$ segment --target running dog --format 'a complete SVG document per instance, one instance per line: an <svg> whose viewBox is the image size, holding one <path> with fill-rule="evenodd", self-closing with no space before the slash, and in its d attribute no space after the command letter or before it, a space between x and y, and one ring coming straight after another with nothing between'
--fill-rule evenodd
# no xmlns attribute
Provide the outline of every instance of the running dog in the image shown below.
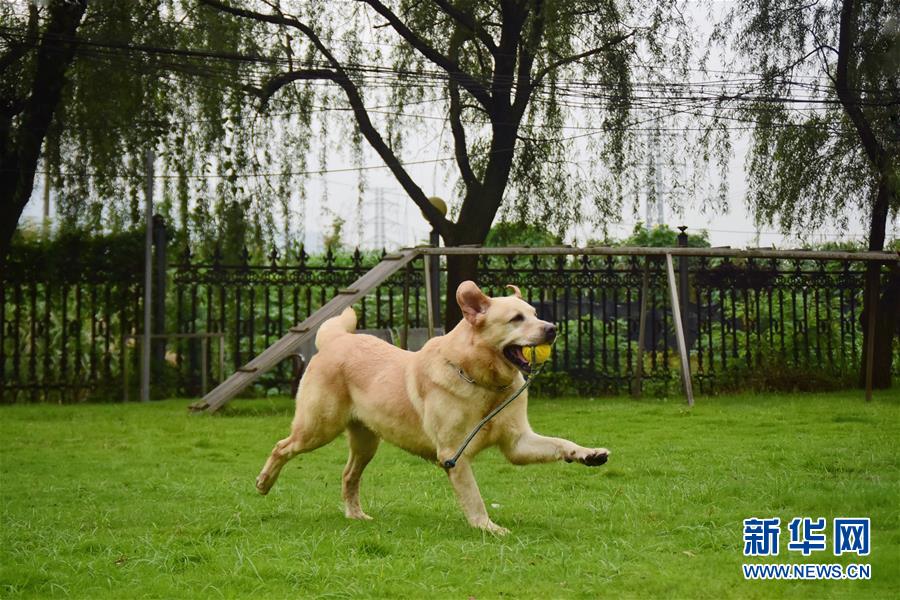
<svg viewBox="0 0 900 600"><path fill-rule="evenodd" d="M318 449L346 430L350 457L343 472L342 492L347 518L370 519L359 505L360 475L373 457L382 439L440 466L453 455L465 436L486 414L522 386L531 366L522 353L522 347L550 343L556 338L556 325L537 318L535 309L523 300L516 285L511 296L489 298L471 280L461 283L455 296L465 318L448 334L429 340L419 352L405 351L372 336L355 334L356 316L351 307L319 328L315 342L319 352L313 357L301 381L290 435L277 443L255 482L261 495L269 492L285 463L296 455ZM531 429L527 416L527 393L523 393L479 432L453 468L445 470L469 524L498 535L509 532L490 520L470 466L473 458L484 449L496 445L511 463L519 465L563 460L593 466L604 465L610 452L604 448L585 448L567 440L539 435Z"/></svg>

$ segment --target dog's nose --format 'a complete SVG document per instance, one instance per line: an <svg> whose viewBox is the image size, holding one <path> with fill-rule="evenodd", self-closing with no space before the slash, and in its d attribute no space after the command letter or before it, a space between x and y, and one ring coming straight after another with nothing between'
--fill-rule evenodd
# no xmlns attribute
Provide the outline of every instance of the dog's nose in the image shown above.
<svg viewBox="0 0 900 600"><path fill-rule="evenodd" d="M557 326L553 324L549 324L544 327L545 337L545 342L549 343L554 341L557 333Z"/></svg>

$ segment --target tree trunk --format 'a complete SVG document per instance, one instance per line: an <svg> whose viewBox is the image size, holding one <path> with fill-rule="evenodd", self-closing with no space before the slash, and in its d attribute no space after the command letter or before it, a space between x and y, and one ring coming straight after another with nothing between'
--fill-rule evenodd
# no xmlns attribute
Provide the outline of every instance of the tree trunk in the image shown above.
<svg viewBox="0 0 900 600"><path fill-rule="evenodd" d="M14 126L14 115L9 115L0 125L4 130L5 147L0 148L0 270L4 267L19 219L32 193L35 174L43 142L66 83L66 72L73 59L76 45L75 34L82 20L86 6L84 1L71 1L57 0L50 3L47 25L41 36L30 93L26 100Z"/></svg>
<svg viewBox="0 0 900 600"><path fill-rule="evenodd" d="M501 203L506 186L506 180L488 181L489 184L484 185L465 197L460 217L454 228L454 235L444 240L447 246L480 245L484 243ZM446 331L452 329L463 316L455 299L455 292L461 282L471 279L477 283L477 255L452 255L447 257L447 283L444 325Z"/></svg>
<svg viewBox="0 0 900 600"><path fill-rule="evenodd" d="M462 319L462 313L455 299L456 290L462 281L470 280L477 281L477 257L473 255L468 256L452 255L447 257L447 283L444 325L445 331L449 331Z"/></svg>

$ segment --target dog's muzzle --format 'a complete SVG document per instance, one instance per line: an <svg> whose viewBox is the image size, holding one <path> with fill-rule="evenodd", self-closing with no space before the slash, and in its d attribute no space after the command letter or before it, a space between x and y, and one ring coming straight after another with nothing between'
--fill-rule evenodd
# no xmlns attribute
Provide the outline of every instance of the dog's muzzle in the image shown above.
<svg viewBox="0 0 900 600"><path fill-rule="evenodd" d="M553 342L556 338L557 334L557 328L555 324L549 324L544 327L544 343L549 344Z"/></svg>

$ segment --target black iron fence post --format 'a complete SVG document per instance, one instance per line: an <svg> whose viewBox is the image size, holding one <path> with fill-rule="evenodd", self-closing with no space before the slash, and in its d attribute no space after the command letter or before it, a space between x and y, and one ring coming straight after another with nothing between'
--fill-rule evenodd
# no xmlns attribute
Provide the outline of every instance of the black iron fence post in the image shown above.
<svg viewBox="0 0 900 600"><path fill-rule="evenodd" d="M688 287L689 267L688 263L689 258L685 256L681 256L678 263L679 277L679 296L681 321L685 330L690 329L687 319L689 291ZM677 237L677 243L678 247L688 247L688 236L686 233L687 226L679 226L680 233ZM688 339L691 339L689 335Z"/></svg>
<svg viewBox="0 0 900 600"><path fill-rule="evenodd" d="M155 248L154 263L154 284L151 290L152 294L152 308L153 312L152 325L153 334L166 334L166 290L167 268L167 230L165 221L161 215L155 214L153 218L153 244ZM159 380L159 376L164 368L166 349L165 339L157 339L152 342L152 348L153 372L156 380Z"/></svg>

